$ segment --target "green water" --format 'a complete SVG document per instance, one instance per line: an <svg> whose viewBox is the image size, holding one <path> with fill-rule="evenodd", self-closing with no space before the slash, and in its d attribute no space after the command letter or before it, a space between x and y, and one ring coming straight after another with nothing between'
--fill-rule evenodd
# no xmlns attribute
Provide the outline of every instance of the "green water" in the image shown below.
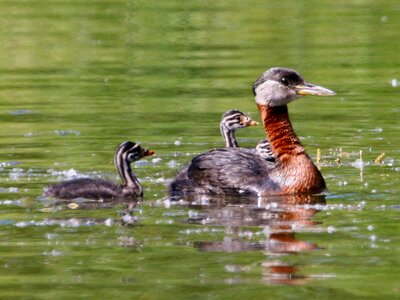
<svg viewBox="0 0 400 300"><path fill-rule="evenodd" d="M4 1L0 2L0 275L1 299L52 299L92 298L151 299L317 299L400 298L400 206L399 195L400 177L399 102L400 96L400 4L396 1L138 1ZM171 203L166 200L165 184L193 155L223 144L217 128L221 113L236 107L259 120L250 85L264 71L273 65L295 68L308 80L336 91L338 96L329 98L307 97L289 106L293 126L314 161L319 148L322 155L320 167L330 189L325 198L316 200L327 204L297 205L282 203L281 199L263 199L257 203L246 199L221 199L192 203ZM112 158L115 147L124 140L138 141L158 154L136 164L134 170L144 185L145 201L132 208L120 203L55 203L40 197L44 186L77 175L117 180ZM238 135L241 147L253 147L264 136L261 126L242 130ZM373 161L384 151L385 157L380 165ZM363 164L356 164L361 149Z"/></svg>

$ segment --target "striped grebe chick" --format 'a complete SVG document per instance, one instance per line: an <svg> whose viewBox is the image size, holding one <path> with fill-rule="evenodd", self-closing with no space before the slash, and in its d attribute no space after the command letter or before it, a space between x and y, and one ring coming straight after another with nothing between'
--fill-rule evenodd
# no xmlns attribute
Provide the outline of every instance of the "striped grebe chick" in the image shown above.
<svg viewBox="0 0 400 300"><path fill-rule="evenodd" d="M220 123L220 131L223 138L225 142L225 147L239 147L237 140L235 136L235 132L237 129L258 125L258 122L251 120L251 118L242 112L238 110L229 110L223 114ZM273 162L275 161L268 139L264 139L257 144L255 151L264 159Z"/></svg>
<svg viewBox="0 0 400 300"><path fill-rule="evenodd" d="M326 185L321 173L307 154L299 139L294 132L288 114L287 104L305 95L318 95L322 96L335 95L334 91L306 82L296 71L286 68L271 68L262 74L253 84L253 91L258 109L275 159L275 164L263 159L255 151L241 148L227 148L210 150L193 158L188 168L180 172L170 184L169 189L171 196L198 194L250 194L257 195L280 194L319 193L326 189Z"/></svg>
<svg viewBox="0 0 400 300"><path fill-rule="evenodd" d="M225 147L239 147L238 143L235 136L236 129L244 128L250 126L254 126L258 124L257 122L253 120L248 116L239 110L234 109L228 111L223 114L220 123L220 130L221 134L224 139L225 143Z"/></svg>
<svg viewBox="0 0 400 300"><path fill-rule="evenodd" d="M275 162L275 157L272 151L270 143L268 139L264 139L258 143L255 149L259 156L265 160L267 161L274 162Z"/></svg>
<svg viewBox="0 0 400 300"><path fill-rule="evenodd" d="M154 151L143 148L139 144L127 141L120 144L115 151L114 159L114 163L119 175L123 182L121 185L113 182L107 181L100 179L80 178L66 181L46 187L44 194L46 196L50 196L61 199L67 199L84 198L97 200L124 199L130 198L133 199L141 198L143 195L143 190L141 184L132 172L130 164L143 158L155 154Z"/></svg>

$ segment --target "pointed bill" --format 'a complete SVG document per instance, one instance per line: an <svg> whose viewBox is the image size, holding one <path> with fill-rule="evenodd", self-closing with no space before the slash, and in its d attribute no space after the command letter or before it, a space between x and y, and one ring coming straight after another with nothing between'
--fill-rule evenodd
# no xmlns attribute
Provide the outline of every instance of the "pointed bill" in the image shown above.
<svg viewBox="0 0 400 300"><path fill-rule="evenodd" d="M146 149L143 154L146 158L146 156L151 156L155 154L155 151L147 149Z"/></svg>
<svg viewBox="0 0 400 300"><path fill-rule="evenodd" d="M241 116L240 125L244 126L245 127L250 126L254 126L258 125L258 122L255 121L246 116Z"/></svg>
<svg viewBox="0 0 400 300"><path fill-rule="evenodd" d="M309 95L328 96L332 96L337 94L333 91L328 89L321 86L316 85L309 83L303 83L305 84L295 86L294 88L297 94L300 95Z"/></svg>

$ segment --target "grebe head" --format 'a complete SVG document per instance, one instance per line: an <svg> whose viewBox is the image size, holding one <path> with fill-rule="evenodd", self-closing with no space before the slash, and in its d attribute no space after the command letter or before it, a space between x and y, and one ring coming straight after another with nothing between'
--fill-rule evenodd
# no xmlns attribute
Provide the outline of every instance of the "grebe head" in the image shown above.
<svg viewBox="0 0 400 300"><path fill-rule="evenodd" d="M275 161L275 157L271 149L270 143L268 139L264 139L257 144L256 149L257 152L259 156L268 161Z"/></svg>
<svg viewBox="0 0 400 300"><path fill-rule="evenodd" d="M270 69L265 72L254 82L252 87L255 98L258 104L269 106L283 106L304 95L313 95L326 96L335 95L335 92L320 86L306 82L296 71L286 68L276 67Z"/></svg>
<svg viewBox="0 0 400 300"><path fill-rule="evenodd" d="M140 144L128 141L122 143L117 147L116 152L116 156L120 157L121 156L129 163L131 163L135 161L137 161L147 156L150 156L155 154L154 150L149 150L142 147Z"/></svg>
<svg viewBox="0 0 400 300"><path fill-rule="evenodd" d="M242 112L238 110L229 110L223 114L221 120L220 125L225 127L229 130L233 131L240 128L244 128L250 126L254 126L258 124L259 123L253 120Z"/></svg>

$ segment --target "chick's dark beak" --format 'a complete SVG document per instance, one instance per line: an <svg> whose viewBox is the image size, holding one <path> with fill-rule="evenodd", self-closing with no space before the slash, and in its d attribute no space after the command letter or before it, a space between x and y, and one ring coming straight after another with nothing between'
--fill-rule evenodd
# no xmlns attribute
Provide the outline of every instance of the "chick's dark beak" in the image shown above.
<svg viewBox="0 0 400 300"><path fill-rule="evenodd" d="M305 83L300 85L294 86L294 89L298 95L309 95L328 96L332 96L337 94L333 91L328 89L321 86L320 86L305 82Z"/></svg>

